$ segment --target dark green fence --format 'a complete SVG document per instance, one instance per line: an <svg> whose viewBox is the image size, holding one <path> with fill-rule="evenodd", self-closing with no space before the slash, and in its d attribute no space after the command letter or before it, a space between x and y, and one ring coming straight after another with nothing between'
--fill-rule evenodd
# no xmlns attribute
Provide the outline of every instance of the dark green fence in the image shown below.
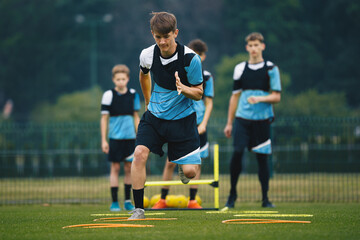
<svg viewBox="0 0 360 240"><path fill-rule="evenodd" d="M0 123L0 204L57 202L61 203L72 202L100 202L109 201L108 179L109 165L100 148L99 122L94 123L49 123L45 124L25 123ZM270 196L275 201L289 201L360 202L360 119L354 118L278 118L272 125L273 142L272 173ZM229 187L229 163L232 151L232 140L224 137L223 130L226 120L212 118L208 128L210 142L220 144L220 202L225 203ZM253 154L247 152L244 163L244 173L240 178L238 187L239 201L256 201L261 199L260 188L256 175L257 167ZM147 164L148 177L154 179L161 179L162 169L165 161L164 157L160 158L152 154ZM202 172L203 176L212 177L212 159L204 160ZM205 186L199 190L204 199L211 201L212 191ZM158 188L148 188L146 191L149 197L160 192ZM187 192L184 187L175 188L171 191L178 192Z"/></svg>

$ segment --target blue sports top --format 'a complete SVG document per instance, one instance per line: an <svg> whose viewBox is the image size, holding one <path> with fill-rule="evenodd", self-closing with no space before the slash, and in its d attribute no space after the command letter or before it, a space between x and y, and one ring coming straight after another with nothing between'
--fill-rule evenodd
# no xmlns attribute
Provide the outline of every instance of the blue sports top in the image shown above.
<svg viewBox="0 0 360 240"><path fill-rule="evenodd" d="M110 114L109 125L109 130L108 137L111 139L123 140L124 139L135 139L136 136L135 129L133 113L140 110L140 100L139 95L134 89L130 89L124 94L119 93L114 89L110 89L112 90L108 90L103 94L101 104L101 114Z"/></svg>
<svg viewBox="0 0 360 240"><path fill-rule="evenodd" d="M203 80L202 73L201 62L200 58L194 51L187 47L177 43L177 48L174 54L168 58L164 58L160 55L160 51L157 45L155 44L143 50L140 55L140 68L143 73L146 74L150 71L155 84L152 92L148 109L153 115L161 119L170 120L175 120L184 118L195 112L193 104L193 100L188 98L181 94L179 96L176 88L174 72L178 71L182 83L188 86L194 86L202 84Z"/></svg>
<svg viewBox="0 0 360 240"><path fill-rule="evenodd" d="M198 101L194 101L194 107L196 112L197 118L197 123L198 125L203 121L204 115L206 108L204 100L204 97L214 98L214 80L210 72L203 70L203 89L204 87L203 99Z"/></svg>
<svg viewBox="0 0 360 240"><path fill-rule="evenodd" d="M233 78L234 79L233 94L235 93L242 92L240 97L235 115L238 117L250 120L259 120L272 119L274 115L272 104L263 102L255 104L251 104L246 100L251 96L265 96L270 94L270 91L281 91L281 85L279 69L270 60L255 64L248 64L248 62L243 62L235 66Z"/></svg>

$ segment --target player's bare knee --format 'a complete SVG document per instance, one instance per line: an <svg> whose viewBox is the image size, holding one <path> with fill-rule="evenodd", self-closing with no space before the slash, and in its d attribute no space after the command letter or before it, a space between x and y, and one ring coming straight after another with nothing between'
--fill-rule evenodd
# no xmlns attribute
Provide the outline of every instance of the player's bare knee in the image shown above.
<svg viewBox="0 0 360 240"><path fill-rule="evenodd" d="M183 166L183 170L184 174L187 178L194 178L196 176L198 169L198 167L196 166Z"/></svg>
<svg viewBox="0 0 360 240"><path fill-rule="evenodd" d="M131 171L131 162L125 162L124 165L124 172L126 173L130 173Z"/></svg>
<svg viewBox="0 0 360 240"><path fill-rule="evenodd" d="M116 173L118 174L120 170L120 163L114 162L112 162L111 167L111 172Z"/></svg>
<svg viewBox="0 0 360 240"><path fill-rule="evenodd" d="M149 152L145 147L136 147L134 154L134 158L132 164L135 165L142 164L146 163Z"/></svg>

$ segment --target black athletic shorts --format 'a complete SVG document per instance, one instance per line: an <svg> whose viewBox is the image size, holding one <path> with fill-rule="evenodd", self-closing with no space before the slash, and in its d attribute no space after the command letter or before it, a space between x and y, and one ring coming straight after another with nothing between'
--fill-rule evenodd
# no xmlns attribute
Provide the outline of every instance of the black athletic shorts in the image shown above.
<svg viewBox="0 0 360 240"><path fill-rule="evenodd" d="M108 161L113 162L131 161L133 160L133 155L135 147L135 140L133 139L127 140L122 140L110 139L109 142L109 148Z"/></svg>
<svg viewBox="0 0 360 240"><path fill-rule="evenodd" d="M164 154L162 147L165 143L168 143L168 156L170 161L177 160L199 149L200 145L200 140L197 128L196 119L196 112L184 118L176 120L168 120L160 119L156 117L147 110L143 115L139 124L136 140L136 146L143 145L150 149L150 151L161 156Z"/></svg>
<svg viewBox="0 0 360 240"><path fill-rule="evenodd" d="M248 120L240 118L236 118L234 123L233 136L233 141L234 149L240 151L244 150L247 147L249 151L252 151L265 154L271 154L270 128L270 124L271 124L269 120ZM270 146L270 152L268 151Z"/></svg>
<svg viewBox="0 0 360 240"><path fill-rule="evenodd" d="M202 133L204 134L199 135L200 139L200 148L203 148L207 143L207 132Z"/></svg>

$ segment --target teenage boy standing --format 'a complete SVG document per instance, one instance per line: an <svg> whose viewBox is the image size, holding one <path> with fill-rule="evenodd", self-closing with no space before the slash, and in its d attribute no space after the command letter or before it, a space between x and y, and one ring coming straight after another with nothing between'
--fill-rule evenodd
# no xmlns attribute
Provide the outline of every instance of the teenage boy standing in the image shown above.
<svg viewBox="0 0 360 240"><path fill-rule="evenodd" d="M258 164L258 174L262 192L262 207L275 207L269 200L268 196L270 173L268 163L268 157L271 153L270 125L274 118L274 114L272 104L280 102L281 96L281 86L279 70L272 62L263 59L262 53L265 49L264 38L260 33L251 33L246 38L246 49L249 54L249 61L241 63L235 66L233 78L234 82L232 95L229 102L228 117L226 126L224 130L225 136L229 138L233 135L234 152L231 160L230 171L231 188L226 207L233 208L237 197L236 186L238 179L242 169L242 159L245 148L255 153ZM233 122L235 118L234 129L233 128Z"/></svg>

